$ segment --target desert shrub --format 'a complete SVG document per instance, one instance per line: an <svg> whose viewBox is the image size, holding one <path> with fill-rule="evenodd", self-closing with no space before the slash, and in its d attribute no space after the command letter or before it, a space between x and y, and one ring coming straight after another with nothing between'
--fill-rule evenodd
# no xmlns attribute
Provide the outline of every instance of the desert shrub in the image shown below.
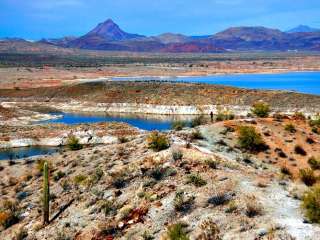
<svg viewBox="0 0 320 240"><path fill-rule="evenodd" d="M284 130L291 133L295 133L296 131L295 126L291 123L287 124L286 124L284 129L286 129Z"/></svg>
<svg viewBox="0 0 320 240"><path fill-rule="evenodd" d="M179 131L183 129L183 128L187 126L187 123L183 121L175 121L174 123L173 121L171 128L174 130Z"/></svg>
<svg viewBox="0 0 320 240"><path fill-rule="evenodd" d="M235 117L236 116L232 113L228 111L219 111L216 117L216 121L220 121L233 120Z"/></svg>
<svg viewBox="0 0 320 240"><path fill-rule="evenodd" d="M223 189L217 191L213 196L208 199L208 203L213 204L215 206L217 206L222 205L228 203L232 198L232 194L227 191Z"/></svg>
<svg viewBox="0 0 320 240"><path fill-rule="evenodd" d="M238 142L241 148L252 152L256 152L261 151L266 149L267 147L263 140L261 135L260 134L256 132L255 128L250 126L241 126L239 129L239 133Z"/></svg>
<svg viewBox="0 0 320 240"><path fill-rule="evenodd" d="M313 156L312 157L308 159L308 163L313 170L319 170L320 168L320 159Z"/></svg>
<svg viewBox="0 0 320 240"><path fill-rule="evenodd" d="M38 171L38 173L42 173L43 171L43 167L45 162L46 162L48 161L44 159L40 159L38 160L37 160L36 164L36 168ZM48 162L48 167L49 171L52 171L52 166L51 162Z"/></svg>
<svg viewBox="0 0 320 240"><path fill-rule="evenodd" d="M294 149L295 153L302 156L306 156L307 154L305 150L299 145L296 145Z"/></svg>
<svg viewBox="0 0 320 240"><path fill-rule="evenodd" d="M312 129L311 129L313 133L318 134L320 133L319 128L317 127L312 127Z"/></svg>
<svg viewBox="0 0 320 240"><path fill-rule="evenodd" d="M141 236L143 240L153 240L154 238L155 237L148 232L149 231L144 231L142 235Z"/></svg>
<svg viewBox="0 0 320 240"><path fill-rule="evenodd" d="M111 183L115 188L120 189L126 186L127 182L127 174L125 172L121 171L119 172L113 173L112 175L112 179Z"/></svg>
<svg viewBox="0 0 320 240"><path fill-rule="evenodd" d="M313 186L317 181L317 179L315 175L313 170L311 169L300 169L299 174L300 178L305 184L305 185L309 186Z"/></svg>
<svg viewBox="0 0 320 240"><path fill-rule="evenodd" d="M28 234L27 230L24 228L23 227L19 228L15 233L15 235L13 239L14 240L23 240L27 238Z"/></svg>
<svg viewBox="0 0 320 240"><path fill-rule="evenodd" d="M315 142L315 140L313 138L309 137L307 137L306 140L307 143L310 144L314 144Z"/></svg>
<svg viewBox="0 0 320 240"><path fill-rule="evenodd" d="M213 169L217 169L218 166L220 162L216 160L209 158L205 160L205 164L209 167Z"/></svg>
<svg viewBox="0 0 320 240"><path fill-rule="evenodd" d="M320 126L320 116L316 116L318 117L315 119L310 120L309 123L310 126L313 127L319 128Z"/></svg>
<svg viewBox="0 0 320 240"><path fill-rule="evenodd" d="M204 139L204 138L200 131L198 130L196 130L192 132L190 137L192 141L193 140L200 140Z"/></svg>
<svg viewBox="0 0 320 240"><path fill-rule="evenodd" d="M199 236L196 238L199 240L222 240L222 238L220 234L220 230L217 224L211 219L207 219L202 222L200 226L201 232Z"/></svg>
<svg viewBox="0 0 320 240"><path fill-rule="evenodd" d="M175 197L173 201L175 210L181 212L185 212L191 209L192 206L194 202L194 196L187 196L187 194L185 192L181 191L177 191L175 195Z"/></svg>
<svg viewBox="0 0 320 240"><path fill-rule="evenodd" d="M180 223L175 224L170 226L169 225L166 235L167 238L164 239L173 240L188 240L190 239L187 233L186 228L187 227L186 224Z"/></svg>
<svg viewBox="0 0 320 240"><path fill-rule="evenodd" d="M160 133L156 131L154 131L148 136L147 140L147 144L149 148L155 151L159 151L164 150L168 148L169 148L170 144L168 139L165 135Z"/></svg>
<svg viewBox="0 0 320 240"><path fill-rule="evenodd" d="M116 214L117 210L117 208L114 204L114 201L106 200L105 200L101 202L100 207L101 211L106 215L104 216L110 216L108 215Z"/></svg>
<svg viewBox="0 0 320 240"><path fill-rule="evenodd" d="M1 226L5 229L6 229L19 222L20 218L20 212L18 206L19 205L15 202L7 200L6 200L2 202L0 209L0 226Z"/></svg>
<svg viewBox="0 0 320 240"><path fill-rule="evenodd" d="M206 123L206 121L203 115L201 115L195 118L191 121L190 126L194 128L195 127L202 125Z"/></svg>
<svg viewBox="0 0 320 240"><path fill-rule="evenodd" d="M269 116L270 111L270 107L267 103L259 102L257 103L255 103L252 107L251 112L258 117L264 118Z"/></svg>
<svg viewBox="0 0 320 240"><path fill-rule="evenodd" d="M79 150L83 148L82 144L79 143L79 139L72 135L71 137L70 135L67 141L67 145L70 150L75 151Z"/></svg>
<svg viewBox="0 0 320 240"><path fill-rule="evenodd" d="M253 196L248 196L246 199L245 209L245 213L247 217L252 218L256 216L262 215L263 211L263 209L261 205L257 200L255 196L251 195Z"/></svg>
<svg viewBox="0 0 320 240"><path fill-rule="evenodd" d="M126 143L130 140L128 138L124 136L120 136L119 138L118 136L118 142L122 144L122 143Z"/></svg>
<svg viewBox="0 0 320 240"><path fill-rule="evenodd" d="M158 181L161 180L166 177L171 176L176 174L176 170L175 169L170 167L157 166L152 169L150 169L147 173L147 175Z"/></svg>
<svg viewBox="0 0 320 240"><path fill-rule="evenodd" d="M305 115L301 112L295 112L293 116L294 119L297 120L306 120L306 119Z"/></svg>
<svg viewBox="0 0 320 240"><path fill-rule="evenodd" d="M291 177L292 175L291 171L290 170L287 166L282 166L280 170L282 174L286 175Z"/></svg>
<svg viewBox="0 0 320 240"><path fill-rule="evenodd" d="M80 174L78 175L76 175L73 180L74 180L74 183L78 185L80 185L84 183L84 182L87 178L87 176Z"/></svg>
<svg viewBox="0 0 320 240"><path fill-rule="evenodd" d="M319 202L320 196L320 185L317 185L307 192L306 193L303 198L302 203L302 208L305 210L305 214L306 216L311 222L316 223L320 223L320 200Z"/></svg>
<svg viewBox="0 0 320 240"><path fill-rule="evenodd" d="M207 182L198 174L191 174L187 176L187 182L188 184L191 183L195 186L197 187L201 187L207 184Z"/></svg>
<svg viewBox="0 0 320 240"><path fill-rule="evenodd" d="M174 161L178 161L182 159L183 158L183 154L181 150L173 150L172 153L172 157Z"/></svg>
<svg viewBox="0 0 320 240"><path fill-rule="evenodd" d="M58 182L56 181L58 181L66 175L65 173L59 170L56 174L55 172L54 178L53 176L54 181Z"/></svg>

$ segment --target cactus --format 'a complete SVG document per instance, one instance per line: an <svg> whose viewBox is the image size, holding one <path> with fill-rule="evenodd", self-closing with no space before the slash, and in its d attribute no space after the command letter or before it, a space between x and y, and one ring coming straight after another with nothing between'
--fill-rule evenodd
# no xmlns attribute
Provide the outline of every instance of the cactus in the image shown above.
<svg viewBox="0 0 320 240"><path fill-rule="evenodd" d="M49 183L48 164L46 161L43 166L43 224L45 225L49 224Z"/></svg>

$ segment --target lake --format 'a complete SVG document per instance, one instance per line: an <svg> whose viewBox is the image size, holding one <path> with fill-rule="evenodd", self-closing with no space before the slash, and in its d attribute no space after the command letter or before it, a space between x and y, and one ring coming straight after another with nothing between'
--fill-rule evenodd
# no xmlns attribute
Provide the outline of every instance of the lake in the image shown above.
<svg viewBox="0 0 320 240"><path fill-rule="evenodd" d="M313 94L320 95L320 72L292 72L288 73L266 74L249 74L227 75L212 76L198 77L184 77L178 78L174 81L179 81L197 83L215 84L238 87L243 88L255 89L274 90L279 90L294 91L302 93Z"/></svg>
<svg viewBox="0 0 320 240"><path fill-rule="evenodd" d="M62 149L58 147L46 147L35 146L31 147L24 147L8 149L0 149L0 160L15 160L27 157L29 157L41 155L52 154L57 152Z"/></svg>
<svg viewBox="0 0 320 240"><path fill-rule="evenodd" d="M180 120L190 122L194 116L166 116L160 115L138 114L107 114L99 113L95 114L75 113L51 113L53 114L62 115L62 118L56 119L40 122L41 123L59 123L71 125L86 123L109 122L122 122L127 123L142 130L146 130L150 131L155 130L162 131L171 129L172 123L175 121Z"/></svg>

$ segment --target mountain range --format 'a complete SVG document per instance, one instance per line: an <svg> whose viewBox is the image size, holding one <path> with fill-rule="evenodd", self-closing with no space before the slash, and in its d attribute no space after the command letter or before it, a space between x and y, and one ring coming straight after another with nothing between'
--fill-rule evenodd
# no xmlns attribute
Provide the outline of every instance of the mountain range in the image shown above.
<svg viewBox="0 0 320 240"><path fill-rule="evenodd" d="M95 50L118 51L155 52L171 52L175 53L184 52L194 52L209 53L231 51L320 51L320 30L301 25L286 32L281 31L277 29L272 29L264 27L232 27L216 34L205 36L189 36L173 33L166 33L156 36L147 36L125 32L114 22L110 18L107 21L100 23L92 30L80 37L75 37L71 36L58 39L42 39L36 43L53 45L58 47Z"/></svg>

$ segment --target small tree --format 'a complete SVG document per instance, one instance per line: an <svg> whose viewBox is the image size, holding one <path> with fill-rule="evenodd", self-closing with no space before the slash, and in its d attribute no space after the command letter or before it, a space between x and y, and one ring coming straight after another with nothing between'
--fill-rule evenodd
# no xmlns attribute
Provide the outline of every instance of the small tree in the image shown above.
<svg viewBox="0 0 320 240"><path fill-rule="evenodd" d="M82 144L79 143L79 139L72 135L73 136L69 136L67 144L70 150L74 151L79 150L83 148Z"/></svg>
<svg viewBox="0 0 320 240"><path fill-rule="evenodd" d="M261 151L267 148L267 146L263 140L261 135L260 134L256 132L255 128L250 126L241 126L239 129L239 133L238 142L241 148L252 152Z"/></svg>
<svg viewBox="0 0 320 240"><path fill-rule="evenodd" d="M156 131L154 131L149 135L147 139L147 143L148 147L155 151L159 151L167 149L170 145L169 141L165 135L160 133Z"/></svg>
<svg viewBox="0 0 320 240"><path fill-rule="evenodd" d="M254 104L251 110L252 113L258 117L265 118L269 116L270 111L270 107L267 103L259 102Z"/></svg>

